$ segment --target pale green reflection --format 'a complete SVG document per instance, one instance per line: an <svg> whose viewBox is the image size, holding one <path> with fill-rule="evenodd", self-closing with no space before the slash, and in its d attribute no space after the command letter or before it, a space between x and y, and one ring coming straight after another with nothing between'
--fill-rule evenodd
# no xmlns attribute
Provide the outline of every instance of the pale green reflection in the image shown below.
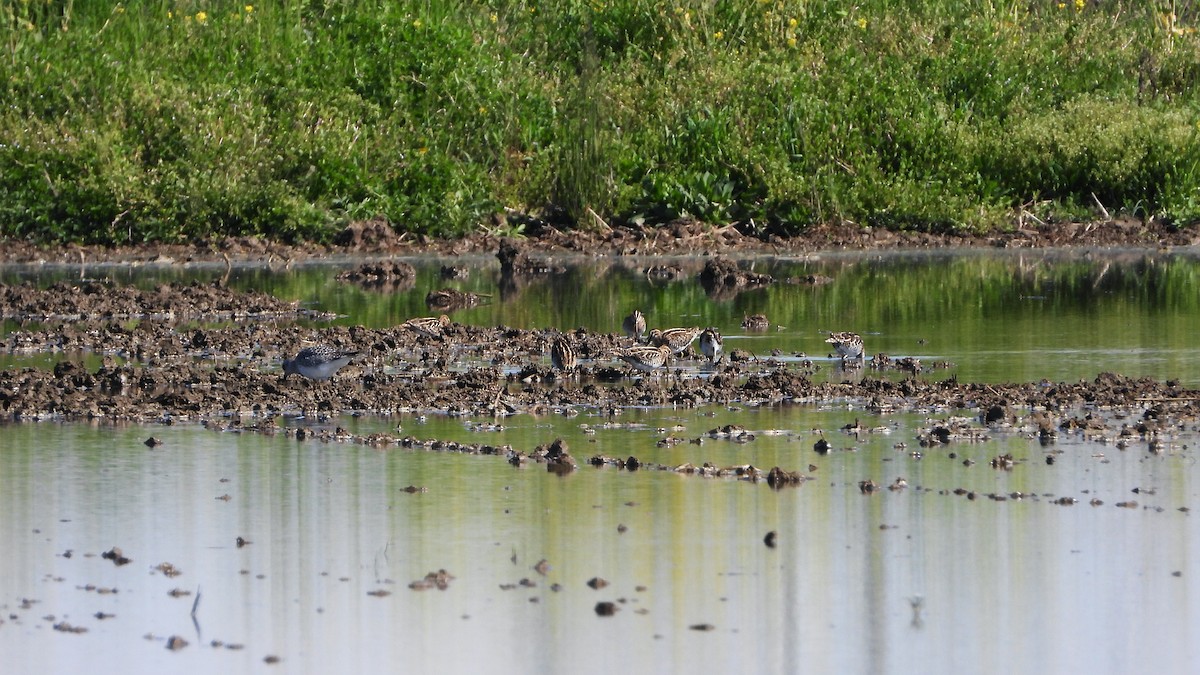
<svg viewBox="0 0 1200 675"><path fill-rule="evenodd" d="M119 672L260 672L266 655L279 656L288 672L787 672L910 672L914 662L930 673L1035 671L1182 672L1197 655L1190 631L1200 599L1187 578L1200 544L1189 514L1175 510L1196 499L1195 436L1180 437L1164 456L1151 456L1135 443L1126 451L1065 436L1051 449L1014 432L992 432L984 442L920 448L921 415L874 416L843 406L787 406L757 409L702 411L640 410L608 418L512 418L505 429L483 433L472 422L441 417L330 420L359 434L400 425L415 437L511 445L521 450L562 436L580 462L593 453L667 464L778 464L813 476L804 486L779 491L741 481L586 466L559 478L538 465L513 468L502 458L209 431L197 426L149 427L25 424L0 427L0 539L6 542L0 586L0 649L13 672L82 672L97 662ZM689 440L735 420L757 435L750 444L711 440L662 448L656 442L670 433ZM455 576L446 590L410 591L407 584L441 568ZM857 486L865 478L886 485L901 475L910 487L865 496ZM118 545L133 562L119 568L98 555ZM1017 460L1011 471L991 469L987 460L1008 452ZM615 601L621 609L611 618L595 616L596 602ZM1153 632L1154 641L1127 641L1131 623ZM172 653L163 644L171 634L188 639L189 647ZM834 448L827 456L813 453L812 441L823 434ZM852 436L837 429L856 417L867 432ZM165 561L183 572L170 579L154 569ZM88 630L75 635L52 629L63 621ZM151 451L142 442L151 434L164 442ZM586 582L596 576L610 584L594 591ZM1059 496L1079 499L1073 507L1053 504ZM768 531L777 532L775 549L762 543ZM1137 508L1114 506L1133 498Z"/></svg>

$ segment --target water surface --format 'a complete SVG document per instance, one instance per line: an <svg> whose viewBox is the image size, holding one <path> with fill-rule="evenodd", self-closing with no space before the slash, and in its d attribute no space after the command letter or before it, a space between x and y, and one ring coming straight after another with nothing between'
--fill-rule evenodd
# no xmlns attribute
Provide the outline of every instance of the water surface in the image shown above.
<svg viewBox="0 0 1200 675"><path fill-rule="evenodd" d="M578 417L451 418L437 415L279 421L284 425L494 444L525 450L561 437L581 463L594 453L661 464L782 466L814 477L800 487L775 491L760 483L585 466L561 478L536 465L517 468L498 458L208 430L200 425L132 426L38 423L0 426L0 646L5 672L262 672L273 655L281 672L924 672L1190 672L1200 655L1200 537L1191 512L1199 504L1194 420L1166 432L1163 455L1136 436L1124 450L1067 433L1044 447L1026 430L990 430L982 442L922 449L919 434L957 411L940 410L877 416L844 401L812 405L686 409L631 409L611 418L584 407ZM682 280L654 283L641 271L650 262L577 260L564 275L530 280L503 293L495 260L475 257L468 281L443 281L438 260L414 260L420 274L410 290L382 293L338 283L329 265L292 268L3 268L0 279L44 284L85 276L140 284L218 278L337 312L337 323L384 326L427 313L424 294L443 285L493 295L490 303L452 315L465 324L617 330L621 316L638 306L654 325L717 325L731 347L822 365L819 377L841 378L821 341L829 330L856 330L866 337L868 350L948 364L922 376L993 382L1092 378L1104 370L1200 384L1195 255L1185 252L841 255L753 260L755 269L783 279L815 274L833 279L819 286L786 283L714 299L692 278L703 261L680 259ZM455 576L445 590L410 591L407 584L441 568ZM706 437L708 429L738 423L756 434L749 444ZM47 366L66 355L0 355L0 366ZM740 329L744 315L764 312L778 328L756 335ZM888 486L902 476L908 489L862 494L860 480ZM132 562L119 567L99 556L116 545ZM992 469L989 461L1008 453L1016 460L1011 471ZM615 617L596 616L599 601L617 602ZM826 457L812 451L822 435L834 448ZM172 635L190 643L175 653L164 646ZM172 578L155 569L163 562L183 571ZM595 576L610 583L597 591L586 585ZM858 419L862 433L838 431Z"/></svg>

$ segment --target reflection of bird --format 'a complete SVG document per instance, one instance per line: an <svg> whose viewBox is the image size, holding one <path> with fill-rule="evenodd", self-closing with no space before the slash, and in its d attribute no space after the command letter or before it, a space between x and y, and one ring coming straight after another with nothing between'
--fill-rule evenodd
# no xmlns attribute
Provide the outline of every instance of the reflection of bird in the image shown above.
<svg viewBox="0 0 1200 675"><path fill-rule="evenodd" d="M661 331L657 329L651 330L649 336L651 346L668 346L675 355L685 351L699 335L701 330L698 326L688 328L672 328Z"/></svg>
<svg viewBox="0 0 1200 675"><path fill-rule="evenodd" d="M769 326L769 322L765 314L755 314L753 315L745 316L742 323L742 327L747 330L759 332L766 331Z"/></svg>
<svg viewBox="0 0 1200 675"><path fill-rule="evenodd" d="M645 317L639 310L636 309L623 320L622 327L627 336L636 340L640 341L646 332L647 325Z"/></svg>
<svg viewBox="0 0 1200 675"><path fill-rule="evenodd" d="M641 371L650 372L666 365L672 353L670 347L663 345L658 347L644 346L634 346L619 350L616 355L628 364Z"/></svg>
<svg viewBox="0 0 1200 675"><path fill-rule="evenodd" d="M719 360L722 352L723 344L723 339L718 330L713 327L708 327L700 334L699 341L699 348L701 353L708 358L710 363L714 363Z"/></svg>
<svg viewBox="0 0 1200 675"><path fill-rule="evenodd" d="M284 379L294 373L313 380L328 380L341 368L349 363L359 352L355 351L348 352L337 350L326 345L304 348L293 359L285 359L283 363Z"/></svg>
<svg viewBox="0 0 1200 675"><path fill-rule="evenodd" d="M551 348L551 361L554 368L560 370L571 370L575 368L577 364L577 358L574 349L567 338L563 337L559 337L553 344Z"/></svg>
<svg viewBox="0 0 1200 675"><path fill-rule="evenodd" d="M860 335L850 332L834 332L824 342L831 344L835 350L843 360L850 359L862 359L864 351L863 341Z"/></svg>
<svg viewBox="0 0 1200 675"><path fill-rule="evenodd" d="M412 318L404 322L402 326L423 336L437 338L442 336L443 329L451 323L449 317L443 314L437 317L422 317Z"/></svg>

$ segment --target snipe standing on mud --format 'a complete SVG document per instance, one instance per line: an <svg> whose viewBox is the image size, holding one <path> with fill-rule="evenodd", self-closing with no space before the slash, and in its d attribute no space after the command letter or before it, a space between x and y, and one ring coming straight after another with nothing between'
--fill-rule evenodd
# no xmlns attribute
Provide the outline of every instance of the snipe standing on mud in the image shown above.
<svg viewBox="0 0 1200 675"><path fill-rule="evenodd" d="M645 317L639 310L636 309L622 321L622 329L628 337L640 342L646 333L647 325Z"/></svg>
<svg viewBox="0 0 1200 675"><path fill-rule="evenodd" d="M824 342L831 344L839 356L845 361L849 359L856 359L863 360L864 346L861 336L852 332L833 332Z"/></svg>
<svg viewBox="0 0 1200 675"><path fill-rule="evenodd" d="M577 357L574 349L569 340L565 336L556 339L551 348L551 362L554 368L558 370L573 370L577 364Z"/></svg>
<svg viewBox="0 0 1200 675"><path fill-rule="evenodd" d="M689 328L672 328L664 330L652 329L649 334L651 346L668 346L673 354L679 354L688 349L701 333L700 327L691 327Z"/></svg>
<svg viewBox="0 0 1200 675"><path fill-rule="evenodd" d="M325 345L303 348L293 359L285 359L283 363L284 379L293 374L297 374L312 380L328 380L340 369L349 363L360 352L354 351L341 351Z"/></svg>
<svg viewBox="0 0 1200 675"><path fill-rule="evenodd" d="M621 349L616 352L616 356L631 366L643 372L651 372L665 366L668 362L672 354L671 348L665 345L656 347L646 346L634 346Z"/></svg>
<svg viewBox="0 0 1200 675"><path fill-rule="evenodd" d="M700 335L699 340L699 348L701 353L708 359L710 363L716 363L721 357L723 346L723 339L717 328L710 327L705 329Z"/></svg>
<svg viewBox="0 0 1200 675"><path fill-rule="evenodd" d="M402 327L413 331L425 337L438 338L442 337L444 328L450 325L451 321L448 316L443 314L437 317L421 317L411 318L403 323Z"/></svg>

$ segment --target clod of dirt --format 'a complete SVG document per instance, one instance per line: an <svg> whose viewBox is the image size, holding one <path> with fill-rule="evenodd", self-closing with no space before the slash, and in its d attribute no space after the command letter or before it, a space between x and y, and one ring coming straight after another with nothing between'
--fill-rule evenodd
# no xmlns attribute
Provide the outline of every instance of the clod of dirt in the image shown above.
<svg viewBox="0 0 1200 675"><path fill-rule="evenodd" d="M115 547L101 554L101 558L113 561L114 564L118 566L122 566L131 562L131 560L123 555L123 552L118 547Z"/></svg>
<svg viewBox="0 0 1200 675"><path fill-rule="evenodd" d="M524 246L509 238L504 238L500 243L496 256L501 263L501 277L525 276L564 273L566 268L546 260L537 258L529 254Z"/></svg>
<svg viewBox="0 0 1200 675"><path fill-rule="evenodd" d="M614 615L618 609L615 603L608 601L601 601L596 604L594 610L597 615L606 617Z"/></svg>
<svg viewBox="0 0 1200 675"><path fill-rule="evenodd" d="M351 283L370 290L385 290L391 292L403 291L412 288L415 283L416 271L414 267L406 262L393 260L387 261L364 263L353 269L341 272L335 277L340 281Z"/></svg>
<svg viewBox="0 0 1200 675"><path fill-rule="evenodd" d="M747 287L755 287L768 285L774 282L774 278L769 275L740 269L735 262L722 258L712 258L706 262L704 269L699 276L699 282L709 296L715 299L726 299L731 298Z"/></svg>
<svg viewBox="0 0 1200 675"><path fill-rule="evenodd" d="M153 568L161 573L168 578L172 578L181 575L183 572L171 563L167 562L163 562Z"/></svg>
<svg viewBox="0 0 1200 675"><path fill-rule="evenodd" d="M771 469L767 475L767 482L770 487L778 489L787 486L795 486L803 483L806 477L799 473L786 471L777 466Z"/></svg>
<svg viewBox="0 0 1200 675"><path fill-rule="evenodd" d="M421 591L435 588L439 590L447 590L449 582L456 578L443 569L437 570L439 571L427 573L423 579L417 580L410 583L408 587L413 590Z"/></svg>

